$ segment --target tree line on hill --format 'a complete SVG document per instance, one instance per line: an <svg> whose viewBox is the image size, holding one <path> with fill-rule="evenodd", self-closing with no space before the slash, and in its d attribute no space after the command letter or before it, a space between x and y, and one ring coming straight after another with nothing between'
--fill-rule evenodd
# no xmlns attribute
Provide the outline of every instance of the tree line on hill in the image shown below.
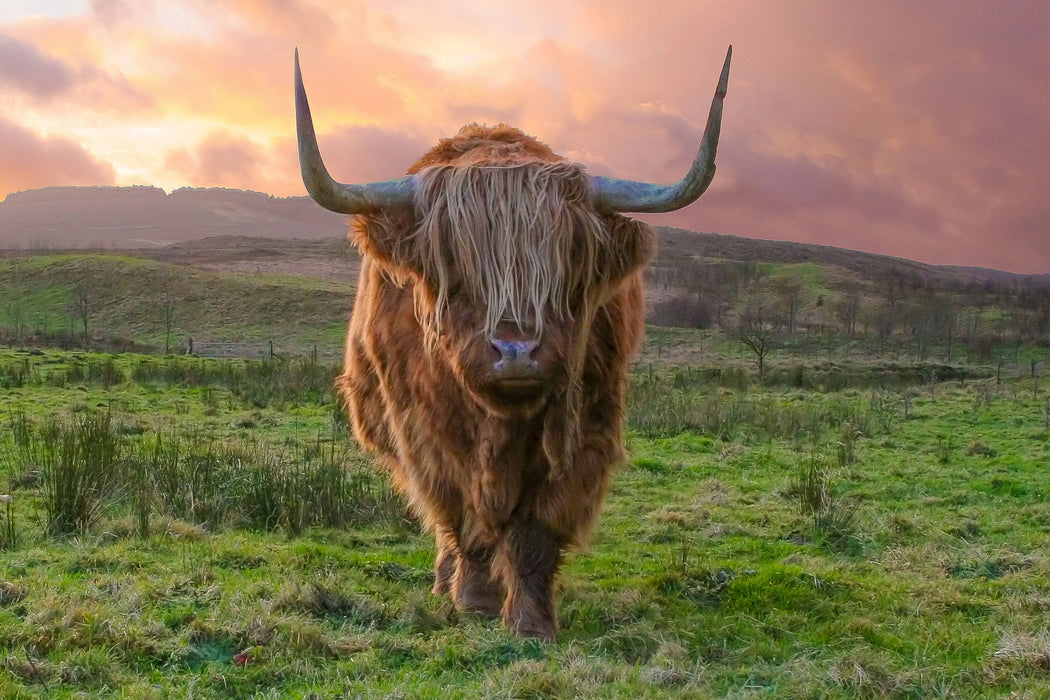
<svg viewBox="0 0 1050 700"><path fill-rule="evenodd" d="M880 278L863 278L844 271L809 263L785 265L747 261L693 258L673 261L659 260L648 270L646 284L650 291L649 322L655 325L721 330L747 346L755 355L761 373L767 353L796 337L818 337L865 341L878 354L906 345L917 361L929 360L935 347L943 362L955 361L961 348L966 351L968 361L990 363L1011 347L1015 352L1023 345L1050 347L1050 288L1041 278L1017 276L1002 280L959 280L955 283L933 283L919 275L891 272Z"/></svg>

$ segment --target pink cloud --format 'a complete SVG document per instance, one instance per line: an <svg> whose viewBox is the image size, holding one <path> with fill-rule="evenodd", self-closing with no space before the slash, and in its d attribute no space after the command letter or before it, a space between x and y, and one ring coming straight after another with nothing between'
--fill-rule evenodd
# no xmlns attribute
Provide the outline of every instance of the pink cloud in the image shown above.
<svg viewBox="0 0 1050 700"><path fill-rule="evenodd" d="M261 147L247 139L227 132L213 132L192 151L188 149L177 149L169 152L164 159L166 167L184 176L189 181L201 186L226 186L254 189L249 183L258 183L260 174L265 172L266 154ZM243 185L231 184L239 182Z"/></svg>
<svg viewBox="0 0 1050 700"><path fill-rule="evenodd" d="M946 13L942 5L925 3L906 7L820 5L822 22L795 6L766 6L752 27L741 26L743 40L732 36L736 49L719 157L719 174L706 197L685 211L651 220L689 228L765 238L820 242L943 263L986 265L1031 272L1050 271L1050 250L1041 218L1050 177L1044 164L1050 156L1050 141L1039 135L1050 114L1050 99L1034 76L1050 77L1046 24L1022 28L1025 12L1002 12L1003 7L963 2ZM639 167L656 171L659 160L630 156ZM675 46L675 27L662 27L667 45ZM667 104L686 105L686 96L661 98ZM699 26L677 17L683 28Z"/></svg>
<svg viewBox="0 0 1050 700"><path fill-rule="evenodd" d="M330 172L339 180L349 182L370 182L398 177L434 145L435 141L428 139L426 135L395 128L386 128L375 125L339 127L319 138L319 144ZM290 141L288 146L295 147Z"/></svg>
<svg viewBox="0 0 1050 700"><path fill-rule="evenodd" d="M68 65L48 55L32 44L0 32L0 84L5 84L40 99L47 99L70 90L76 74Z"/></svg>
<svg viewBox="0 0 1050 700"><path fill-rule="evenodd" d="M229 0L223 3L228 12L250 23L263 33L272 33L280 31L294 35L314 36L335 33L338 28L329 13L323 8L302 0ZM215 5L208 0L194 0L202 12L214 11Z"/></svg>
<svg viewBox="0 0 1050 700"><path fill-rule="evenodd" d="M87 53L78 57L60 57L35 43L0 32L0 83L28 98L29 103L56 110L73 109L83 112L116 113L122 114L147 109L152 105L152 97L136 88L121 71L121 66L116 66L111 70L92 63L87 47L91 42L81 21L67 21L48 28L49 41L61 46L66 51L81 44ZM81 53L73 48L72 54Z"/></svg>
<svg viewBox="0 0 1050 700"><path fill-rule="evenodd" d="M113 166L97 159L71 140L63 138L43 138L20 125L0 117L0 191L4 193L53 185L103 185L114 184L115 178Z"/></svg>

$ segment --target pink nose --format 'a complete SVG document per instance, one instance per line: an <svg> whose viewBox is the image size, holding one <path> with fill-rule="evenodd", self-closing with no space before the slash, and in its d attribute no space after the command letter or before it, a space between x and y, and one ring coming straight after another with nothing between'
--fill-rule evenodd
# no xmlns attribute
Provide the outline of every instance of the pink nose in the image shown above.
<svg viewBox="0 0 1050 700"><path fill-rule="evenodd" d="M538 369L538 363L532 358L532 354L539 344L538 340L507 340L495 337L490 340L492 347L500 354L500 359L494 363L493 368L498 374L535 374Z"/></svg>

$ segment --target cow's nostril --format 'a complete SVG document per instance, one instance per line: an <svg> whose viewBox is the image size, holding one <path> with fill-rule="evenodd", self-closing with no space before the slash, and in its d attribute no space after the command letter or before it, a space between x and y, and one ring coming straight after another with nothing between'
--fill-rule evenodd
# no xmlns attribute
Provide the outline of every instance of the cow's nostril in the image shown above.
<svg viewBox="0 0 1050 700"><path fill-rule="evenodd" d="M519 379L535 377L539 370L539 363L531 356L540 343L536 340L510 340L494 337L489 341L500 357L492 366L494 371L501 377Z"/></svg>
<svg viewBox="0 0 1050 700"><path fill-rule="evenodd" d="M507 340L499 338L492 338L490 342L493 347L500 355L502 361L519 362L530 360L533 352L539 344L537 340Z"/></svg>

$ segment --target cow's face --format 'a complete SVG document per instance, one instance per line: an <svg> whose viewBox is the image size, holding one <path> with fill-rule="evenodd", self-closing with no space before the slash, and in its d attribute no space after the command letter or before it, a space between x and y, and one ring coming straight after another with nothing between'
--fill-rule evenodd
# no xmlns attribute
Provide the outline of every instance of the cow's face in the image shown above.
<svg viewBox="0 0 1050 700"><path fill-rule="evenodd" d="M424 351L450 368L466 391L489 411L504 415L529 415L541 408L550 397L564 394L570 382L578 378L594 315L630 273L645 263L649 255L650 234L644 225L616 214L600 215L593 209L587 178L578 166L564 161L538 163L431 167L418 174L417 212L409 225L366 225L360 231L370 252L392 269L413 278L417 315L423 328Z"/></svg>
<svg viewBox="0 0 1050 700"><path fill-rule="evenodd" d="M466 391L489 411L504 415L531 415L541 408L551 396L564 392L570 373L573 340L584 328L587 322L580 308L574 316L545 310L542 333L531 323L522 328L512 321L502 321L490 330L486 327L486 308L462 287L451 291L445 304L440 327L427 330L435 335L426 351L435 354L435 358L449 366ZM428 305L427 314L438 314L432 292L428 290L419 295L429 297L421 303Z"/></svg>

